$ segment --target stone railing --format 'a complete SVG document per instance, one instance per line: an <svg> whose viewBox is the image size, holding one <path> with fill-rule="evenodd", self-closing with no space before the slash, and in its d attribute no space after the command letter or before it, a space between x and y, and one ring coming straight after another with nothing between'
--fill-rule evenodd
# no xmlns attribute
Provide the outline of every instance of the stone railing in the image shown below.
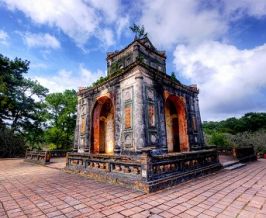
<svg viewBox="0 0 266 218"><path fill-rule="evenodd" d="M50 150L51 158L55 158L66 157L67 153L71 151L69 150L52 150L51 152Z"/></svg>
<svg viewBox="0 0 266 218"><path fill-rule="evenodd" d="M256 154L255 153L254 146L248 146L246 147L239 147L233 148L233 154L240 162L244 162L256 160L257 158Z"/></svg>
<svg viewBox="0 0 266 218"><path fill-rule="evenodd" d="M82 171L87 172L93 171L91 172L100 171L109 173L120 174L126 174L134 176L139 176L140 174L141 168L141 164L136 160L132 158L124 156L102 155L91 155L84 153L83 154L73 153L69 152L67 156L67 161L66 168L69 169Z"/></svg>
<svg viewBox="0 0 266 218"><path fill-rule="evenodd" d="M255 160L257 159L256 156L254 148L254 146L244 146L242 147L238 147L232 148L234 147L226 148L217 148L219 154L228 155L230 155L237 159L241 162L243 162Z"/></svg>
<svg viewBox="0 0 266 218"><path fill-rule="evenodd" d="M181 174L194 171L199 169L200 170L205 170L210 167L215 166L219 163L218 159L218 155L216 151L212 150L213 151L198 151L183 153L177 153L174 155L169 155L155 156L151 158L149 177L148 179L151 180L159 178L166 177L171 175Z"/></svg>
<svg viewBox="0 0 266 218"><path fill-rule="evenodd" d="M77 172L81 172L91 178L112 183L116 183L147 192L151 192L168 187L186 180L221 168L218 158L218 154L216 150L207 150L178 153L172 153L161 155L155 155L147 148L141 155L131 156L90 154L86 153L68 153L67 158L66 170L69 170Z"/></svg>
<svg viewBox="0 0 266 218"><path fill-rule="evenodd" d="M25 157L25 161L28 161L36 163L46 164L50 162L51 156L50 152L48 151L26 151Z"/></svg>

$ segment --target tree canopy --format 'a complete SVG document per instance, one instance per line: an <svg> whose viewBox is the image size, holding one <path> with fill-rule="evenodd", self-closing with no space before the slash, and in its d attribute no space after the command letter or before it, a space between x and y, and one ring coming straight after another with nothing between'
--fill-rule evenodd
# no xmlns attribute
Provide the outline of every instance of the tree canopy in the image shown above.
<svg viewBox="0 0 266 218"><path fill-rule="evenodd" d="M240 118L236 118L234 117L218 122L211 121L207 122L207 121L203 122L203 127L206 132L216 131L221 132L225 132L233 134L237 134L238 133L247 131L254 132L260 129L266 129L266 113L259 113L251 112L246 114Z"/></svg>
<svg viewBox="0 0 266 218"><path fill-rule="evenodd" d="M24 74L27 74L29 67L29 62L17 58L13 60L9 59L0 54L0 73L1 71L0 80L0 122L1 126L9 126L12 132L26 133L29 129L34 128L39 128L39 123L44 120L41 119L40 114L44 107L43 102L45 97L48 92L48 89L40 85L37 81L33 81L24 77Z"/></svg>
<svg viewBox="0 0 266 218"><path fill-rule="evenodd" d="M76 107L77 99L75 90L66 90L62 93L54 93L48 94L49 90L41 85L37 82L25 77L29 69L29 61L16 58L12 60L0 54L0 156L14 156L23 153L26 147L33 148L38 148L47 147L48 144L53 144L55 148L68 148L72 147L75 124L76 116Z"/></svg>
<svg viewBox="0 0 266 218"><path fill-rule="evenodd" d="M76 113L76 109L77 99L75 90L66 90L62 93L53 93L49 94L46 98L46 102L48 113L48 117L47 115L49 126L45 134L45 138L47 142L55 145L55 148L61 148L65 149L72 145L73 141L73 136L75 127Z"/></svg>
<svg viewBox="0 0 266 218"><path fill-rule="evenodd" d="M205 139L206 143L213 145L217 145L218 147L225 148L243 146L247 146L254 145L257 152L266 152L266 146L265 142L266 136L266 113L258 113L250 112L239 118L232 117L222 121L217 122L211 121L207 122L203 122L203 127L205 135Z"/></svg>

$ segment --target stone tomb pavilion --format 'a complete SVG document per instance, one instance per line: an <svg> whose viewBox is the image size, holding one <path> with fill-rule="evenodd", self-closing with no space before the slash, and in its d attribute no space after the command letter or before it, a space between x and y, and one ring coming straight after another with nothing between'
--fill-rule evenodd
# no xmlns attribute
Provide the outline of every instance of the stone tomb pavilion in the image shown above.
<svg viewBox="0 0 266 218"><path fill-rule="evenodd" d="M81 88L78 93L78 107L74 146L74 152L68 153L66 170L81 172L92 178L111 183L115 183L147 192L155 191L178 183L204 173L220 168L216 150L205 149L199 108L198 95L199 91L196 85L187 86L182 84L176 79L166 74L166 57L165 52L157 50L147 37L137 38L125 48L119 51L107 53L107 77L88 88Z"/></svg>

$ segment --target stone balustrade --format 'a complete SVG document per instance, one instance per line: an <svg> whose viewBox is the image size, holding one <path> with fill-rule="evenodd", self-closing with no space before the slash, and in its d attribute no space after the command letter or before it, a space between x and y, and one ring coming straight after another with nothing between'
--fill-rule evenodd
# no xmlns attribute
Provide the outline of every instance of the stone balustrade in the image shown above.
<svg viewBox="0 0 266 218"><path fill-rule="evenodd" d="M188 152L178 153L172 153L161 155L153 155L152 152L146 149L141 155L135 156L107 155L83 153L68 153L67 158L66 170L69 170L77 172L81 172L89 177L102 181L107 181L107 182L120 184L146 192L151 192L168 187L186 180L221 168L218 158L218 154L216 150L208 150Z"/></svg>
<svg viewBox="0 0 266 218"><path fill-rule="evenodd" d="M48 151L26 151L25 157L25 161L28 161L36 163L45 164L49 163L51 158L51 153Z"/></svg>

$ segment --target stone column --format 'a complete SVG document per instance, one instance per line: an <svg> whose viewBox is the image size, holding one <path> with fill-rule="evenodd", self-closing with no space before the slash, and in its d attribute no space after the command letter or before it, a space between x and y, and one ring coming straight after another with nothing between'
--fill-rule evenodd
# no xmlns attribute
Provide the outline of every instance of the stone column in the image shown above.
<svg viewBox="0 0 266 218"><path fill-rule="evenodd" d="M121 111L121 94L120 85L116 85L115 88L115 92L114 90L115 96L115 106L114 104L115 110L115 119L114 117L115 123L115 143L114 152L115 154L119 154L121 151L121 146L122 128Z"/></svg>
<svg viewBox="0 0 266 218"><path fill-rule="evenodd" d="M76 124L74 136L74 145L73 150L75 153L78 149L79 139L79 113L77 112Z"/></svg>
<svg viewBox="0 0 266 218"><path fill-rule="evenodd" d="M89 151L88 148L88 130L87 125L89 121L88 120L88 100L82 96L82 98L80 98L78 106L78 113L77 117L78 121L76 127L78 130L78 152L83 153L83 152L87 152Z"/></svg>
<svg viewBox="0 0 266 218"><path fill-rule="evenodd" d="M134 113L133 117L134 129L134 141L135 149L138 151L142 150L140 149L144 147L145 147L145 121L145 117L144 110L145 110L143 98L143 77L140 71L138 70L139 72L136 74L135 79L136 80L134 92Z"/></svg>
<svg viewBox="0 0 266 218"><path fill-rule="evenodd" d="M163 153L167 153L168 149L167 144L166 125L165 115L164 100L161 93L161 95L159 95L157 99L158 99L158 103L159 119L158 118L159 126L159 138L160 136L159 142L160 148Z"/></svg>
<svg viewBox="0 0 266 218"><path fill-rule="evenodd" d="M84 152L90 152L91 142L91 126L92 122L91 119L92 107L91 109L92 105L92 101L88 96L86 99L86 125L85 123L86 127L85 142L84 148Z"/></svg>
<svg viewBox="0 0 266 218"><path fill-rule="evenodd" d="M78 103L76 107L77 107L77 113L76 124L75 129L74 140L74 144L73 151L76 152L78 151L78 149L80 141L80 132L79 128L80 124L80 115L81 117L80 112L80 97L78 97Z"/></svg>
<svg viewBox="0 0 266 218"><path fill-rule="evenodd" d="M199 146L202 146L200 147L204 146L204 138L202 126L200 111L199 107L199 103L198 96L196 96L194 102L195 110L196 118L198 133L198 142Z"/></svg>

